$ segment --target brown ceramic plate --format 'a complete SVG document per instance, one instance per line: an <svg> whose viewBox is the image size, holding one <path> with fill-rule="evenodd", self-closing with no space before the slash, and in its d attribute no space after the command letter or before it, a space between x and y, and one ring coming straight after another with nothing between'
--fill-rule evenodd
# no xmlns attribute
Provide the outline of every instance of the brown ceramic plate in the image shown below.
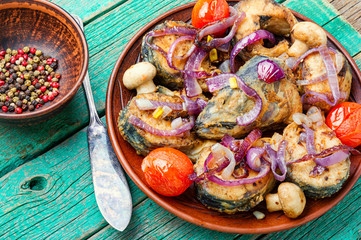
<svg viewBox="0 0 361 240"><path fill-rule="evenodd" d="M259 204L255 209L267 214L264 220L258 220L253 216L252 211L232 215L222 214L205 208L195 197L194 189L190 188L181 196L172 198L162 196L153 191L146 183L140 167L143 157L136 154L135 150L128 143L124 141L119 132L117 126L117 120L120 110L125 106L134 93L126 89L121 82L124 71L136 62L141 46L142 37L156 25L169 19L187 21L190 19L192 8L195 3L189 3L173 9L156 18L141 29L131 40L127 45L120 56L113 70L107 90L106 109L106 118L111 141L118 157L122 165L130 177L142 191L158 204L168 211L185 220L200 226L219 231L226 232L244 234L259 234L285 230L299 226L308 222L324 214L342 200L355 184L361 174L360 157L353 157L351 167L350 176L340 191L332 197L320 200L307 199L307 204L304 212L298 219L288 219L282 212L268 213L264 203ZM361 103L361 85L360 83L361 75L360 71L352 58L336 39L328 33L329 45L339 49L347 58L352 68L353 79L352 96L352 100ZM302 20L311 21L297 12L293 12L296 17Z"/></svg>

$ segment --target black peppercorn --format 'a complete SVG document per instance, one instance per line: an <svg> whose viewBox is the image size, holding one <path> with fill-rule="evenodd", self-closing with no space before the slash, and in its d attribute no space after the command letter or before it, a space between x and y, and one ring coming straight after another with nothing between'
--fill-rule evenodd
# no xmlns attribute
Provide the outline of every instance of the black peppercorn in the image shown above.
<svg viewBox="0 0 361 240"><path fill-rule="evenodd" d="M40 99L39 104L44 105L45 103L43 99Z"/></svg>
<svg viewBox="0 0 361 240"><path fill-rule="evenodd" d="M36 83L35 86L36 89L38 89L42 86L41 85L40 83Z"/></svg>
<svg viewBox="0 0 361 240"><path fill-rule="evenodd" d="M30 110L28 111L33 111L35 109L34 105L29 105L28 109Z"/></svg>
<svg viewBox="0 0 361 240"><path fill-rule="evenodd" d="M31 104L36 106L38 103L36 100L33 100L31 103Z"/></svg>
<svg viewBox="0 0 361 240"><path fill-rule="evenodd" d="M11 105L8 107L8 111L10 112L13 112L15 109L15 107Z"/></svg>
<svg viewBox="0 0 361 240"><path fill-rule="evenodd" d="M21 102L20 100L16 102L16 106L21 107L22 105L22 100Z"/></svg>
<svg viewBox="0 0 361 240"><path fill-rule="evenodd" d="M27 110L28 108L27 104L24 104L21 106L23 110Z"/></svg>
<svg viewBox="0 0 361 240"><path fill-rule="evenodd" d="M7 101L3 104L8 107L10 106L10 105L9 101Z"/></svg>

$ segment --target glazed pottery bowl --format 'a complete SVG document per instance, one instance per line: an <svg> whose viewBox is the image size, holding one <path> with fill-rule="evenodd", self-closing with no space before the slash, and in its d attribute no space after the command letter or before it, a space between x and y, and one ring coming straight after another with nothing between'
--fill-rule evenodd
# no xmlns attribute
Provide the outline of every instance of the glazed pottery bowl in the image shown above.
<svg viewBox="0 0 361 240"><path fill-rule="evenodd" d="M26 46L35 48L41 50L44 54L52 57L58 59L58 67L55 71L61 74L59 94L53 101L49 101L40 108L33 111L24 111L20 114L0 111L0 122L5 123L29 123L41 120L46 120L53 116L67 105L77 92L80 87L87 70L89 57L87 45L85 37L82 31L70 14L58 6L50 2L43 0L2 0L0 3L0 40L0 50L13 49L21 49Z"/></svg>

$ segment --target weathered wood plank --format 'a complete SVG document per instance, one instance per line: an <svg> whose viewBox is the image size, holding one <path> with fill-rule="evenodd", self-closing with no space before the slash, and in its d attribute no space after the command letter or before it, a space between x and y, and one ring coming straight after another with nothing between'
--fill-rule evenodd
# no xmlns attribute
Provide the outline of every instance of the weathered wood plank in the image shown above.
<svg viewBox="0 0 361 240"><path fill-rule="evenodd" d="M86 128L43 155L9 173L0 179L0 239L13 237L27 239L42 239L48 237L54 239L61 239L65 236L69 239L75 239L91 235L107 225L97 207L93 192L87 144ZM133 204L136 205L144 200L145 196L135 184L128 178L132 192ZM132 218L133 225L137 225Z"/></svg>
<svg viewBox="0 0 361 240"><path fill-rule="evenodd" d="M69 0L49 0L52 2L60 6L68 12L77 15L86 22L92 19L98 15L100 15L107 11L107 10L112 9L126 1L126 0L117 1L113 0L92 1L86 0L75 1Z"/></svg>
<svg viewBox="0 0 361 240"><path fill-rule="evenodd" d="M361 12L360 10L361 6L361 2L357 0L329 0L329 1L340 13L357 31L361 31Z"/></svg>

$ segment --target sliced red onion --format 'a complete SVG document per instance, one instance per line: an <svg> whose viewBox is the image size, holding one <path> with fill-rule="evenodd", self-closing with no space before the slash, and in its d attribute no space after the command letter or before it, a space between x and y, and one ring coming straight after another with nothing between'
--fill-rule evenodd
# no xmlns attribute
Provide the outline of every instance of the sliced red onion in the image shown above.
<svg viewBox="0 0 361 240"><path fill-rule="evenodd" d="M343 55L343 54L336 50L330 47L328 49L335 54L336 68L337 75L340 71L341 71L344 65L345 59Z"/></svg>
<svg viewBox="0 0 361 240"><path fill-rule="evenodd" d="M305 124L303 124L303 126L306 131L306 145L307 153L310 154L315 154L316 152L315 148L314 135L314 131Z"/></svg>
<svg viewBox="0 0 361 240"><path fill-rule="evenodd" d="M197 40L200 41L206 36L215 34L227 30L230 26L234 25L235 22L238 16L238 11L232 7L229 7L230 17L219 20L220 21L210 23L204 26L197 34Z"/></svg>
<svg viewBox="0 0 361 240"><path fill-rule="evenodd" d="M241 50L245 48L245 47L258 41L262 39L267 39L271 41L273 43L275 42L275 38L273 34L265 30L258 30L254 32L243 38L235 44L234 48L232 49L230 57L230 61L231 71L234 72L235 72L235 63L234 65L235 58Z"/></svg>
<svg viewBox="0 0 361 240"><path fill-rule="evenodd" d="M235 139L229 135L227 134L221 139L221 143L219 143L226 147L230 147L233 142Z"/></svg>
<svg viewBox="0 0 361 240"><path fill-rule="evenodd" d="M234 153L228 148L218 143L217 143L211 147L211 150L213 155L217 162L218 159L226 157L230 162L226 168L224 168L221 175L223 179L228 179L231 177L234 170L236 164L234 156Z"/></svg>
<svg viewBox="0 0 361 240"><path fill-rule="evenodd" d="M312 122L305 114L301 113L294 113L292 116L293 121L298 125L302 125L303 123L310 127L312 126Z"/></svg>
<svg viewBox="0 0 361 240"><path fill-rule="evenodd" d="M251 123L255 120L256 120L260 113L261 112L263 103L261 98L260 97L254 89L246 85L244 82L238 75L230 73L223 73L219 75L208 79L206 83L208 87L210 92L213 92L222 88L226 86L229 86L229 79L234 77L237 81L238 87L249 97L251 97L255 99L255 105L253 109L247 113L246 113L242 116L238 116L236 120L238 125L243 126L247 125Z"/></svg>
<svg viewBox="0 0 361 240"><path fill-rule="evenodd" d="M169 107L167 106L163 106L163 108L162 106L163 112L161 116L161 119L163 119L169 115L173 110Z"/></svg>
<svg viewBox="0 0 361 240"><path fill-rule="evenodd" d="M136 100L135 98L135 103L140 110L154 110L158 108L159 107L167 106L173 110L178 111L184 110L182 104L178 103L171 103L163 101L156 101L145 99L137 98Z"/></svg>
<svg viewBox="0 0 361 240"><path fill-rule="evenodd" d="M277 166L281 172L282 175L277 174L277 173L272 169L275 179L279 181L284 181L286 177L287 171L286 163L285 158L287 143L286 139L285 141L284 139L279 145L277 153Z"/></svg>
<svg viewBox="0 0 361 240"><path fill-rule="evenodd" d="M299 137L299 141L305 143L306 143L306 137L307 139L306 134L305 132L301 132Z"/></svg>
<svg viewBox="0 0 361 240"><path fill-rule="evenodd" d="M235 13L234 13L236 17L234 21L235 22L232 22L233 25L230 32L225 37L221 38L215 38L204 44L201 46L209 50L216 48L226 43L228 43L231 41L235 34L240 24L244 19L246 15L245 14L243 11L239 16L236 10L232 7L229 7L230 11L231 12L235 11ZM198 39L200 42L203 37L201 39L198 35ZM212 26L210 26L207 28L214 27L217 23ZM235 17L233 16L229 17L231 18ZM228 26L224 29L226 29L230 26ZM208 34L206 35L210 35L212 34Z"/></svg>
<svg viewBox="0 0 361 240"><path fill-rule="evenodd" d="M186 35L187 36L182 36L176 39L171 45L168 51L166 59L167 59L167 62L170 68L175 69L173 70L181 71L181 70L174 66L173 63L173 59L175 50L178 44L183 41L194 41L195 37L194 36Z"/></svg>
<svg viewBox="0 0 361 240"><path fill-rule="evenodd" d="M307 154L304 156L302 158L287 162L287 164L291 164L299 162L306 161L317 158L323 158L328 156L336 152L343 151L348 151L354 154L359 154L361 153L357 150L353 148L346 145L339 145L326 149L319 153L313 154Z"/></svg>
<svg viewBox="0 0 361 240"><path fill-rule="evenodd" d="M191 115L190 120L190 122L184 124L180 127L176 129L168 130L161 130L153 127L143 121L137 117L131 114L127 121L135 126L140 128L154 135L167 137L170 136L176 136L188 131L192 129L194 125L194 119Z"/></svg>
<svg viewBox="0 0 361 240"><path fill-rule="evenodd" d="M258 139L261 138L262 134L262 132L257 128L253 130L248 134L248 135L241 143L235 155L236 163L239 164L246 155L247 152Z"/></svg>
<svg viewBox="0 0 361 240"><path fill-rule="evenodd" d="M197 182L201 181L205 179L205 175L203 174L202 174L199 176L198 177L196 172L191 173L193 174L188 175L188 179L192 181Z"/></svg>
<svg viewBox="0 0 361 240"><path fill-rule="evenodd" d="M268 59L267 59L258 63L257 68L258 78L264 81L269 84L273 82L278 81L284 78L285 76L285 74L282 68L276 63L275 62Z"/></svg>
<svg viewBox="0 0 361 240"><path fill-rule="evenodd" d="M264 154L265 150L264 148L258 147L252 147L254 148L250 148L247 152L246 159L247 159L247 163L250 168L255 171L260 171L261 165L261 156Z"/></svg>
<svg viewBox="0 0 361 240"><path fill-rule="evenodd" d="M199 69L203 60L207 56L207 52L201 48L196 48L194 52L189 58L186 64L184 69L190 71L194 71ZM192 76L186 72L183 72L186 95L189 97L193 97L197 96L202 93L202 90L196 78Z"/></svg>
<svg viewBox="0 0 361 240"><path fill-rule="evenodd" d="M327 74L324 74L320 76L309 80L297 80L296 83L298 85L308 85L317 83L327 80Z"/></svg>
<svg viewBox="0 0 361 240"><path fill-rule="evenodd" d="M307 51L296 60L291 68L293 71L296 70L296 69L301 62L309 55L315 52L319 52L319 48L313 48Z"/></svg>
<svg viewBox="0 0 361 240"><path fill-rule="evenodd" d="M285 64L290 68L292 69L293 65L294 66L296 59L295 57L290 57L285 60Z"/></svg>
<svg viewBox="0 0 361 240"><path fill-rule="evenodd" d="M319 108L315 106L312 106L307 112L307 117L314 123L322 123L323 125L324 121L324 118Z"/></svg>
<svg viewBox="0 0 361 240"><path fill-rule="evenodd" d="M204 163L204 172L207 172L209 170L208 166L209 162L213 159L213 155L211 152L206 159Z"/></svg>
<svg viewBox="0 0 361 240"><path fill-rule="evenodd" d="M208 102L201 98L197 98L196 101L196 102L202 111L204 108L205 108L208 103Z"/></svg>
<svg viewBox="0 0 361 240"><path fill-rule="evenodd" d="M349 156L349 152L347 151L340 151L334 153L329 156L322 158L315 158L314 160L316 164L321 166L324 167L330 166L340 162L347 159Z"/></svg>
<svg viewBox="0 0 361 240"><path fill-rule="evenodd" d="M213 182L219 185L226 186L237 186L247 184L251 184L264 177L269 173L270 169L269 165L263 163L257 176L250 178L243 178L235 180L224 180L214 175L211 175L207 176L208 180Z"/></svg>
<svg viewBox="0 0 361 240"><path fill-rule="evenodd" d="M178 26L178 27L165 28L160 30L154 30L149 32L145 37L145 43L151 48L158 51L166 58L167 58L167 54L163 49L156 45L149 42L149 39L152 37L158 37L168 35L175 35L173 34L180 35L185 35L194 36L197 34L197 30L196 29Z"/></svg>
<svg viewBox="0 0 361 240"><path fill-rule="evenodd" d="M182 100L183 99L185 107L189 115L198 115L201 111L201 109L198 104L194 101L183 95L181 95Z"/></svg>

